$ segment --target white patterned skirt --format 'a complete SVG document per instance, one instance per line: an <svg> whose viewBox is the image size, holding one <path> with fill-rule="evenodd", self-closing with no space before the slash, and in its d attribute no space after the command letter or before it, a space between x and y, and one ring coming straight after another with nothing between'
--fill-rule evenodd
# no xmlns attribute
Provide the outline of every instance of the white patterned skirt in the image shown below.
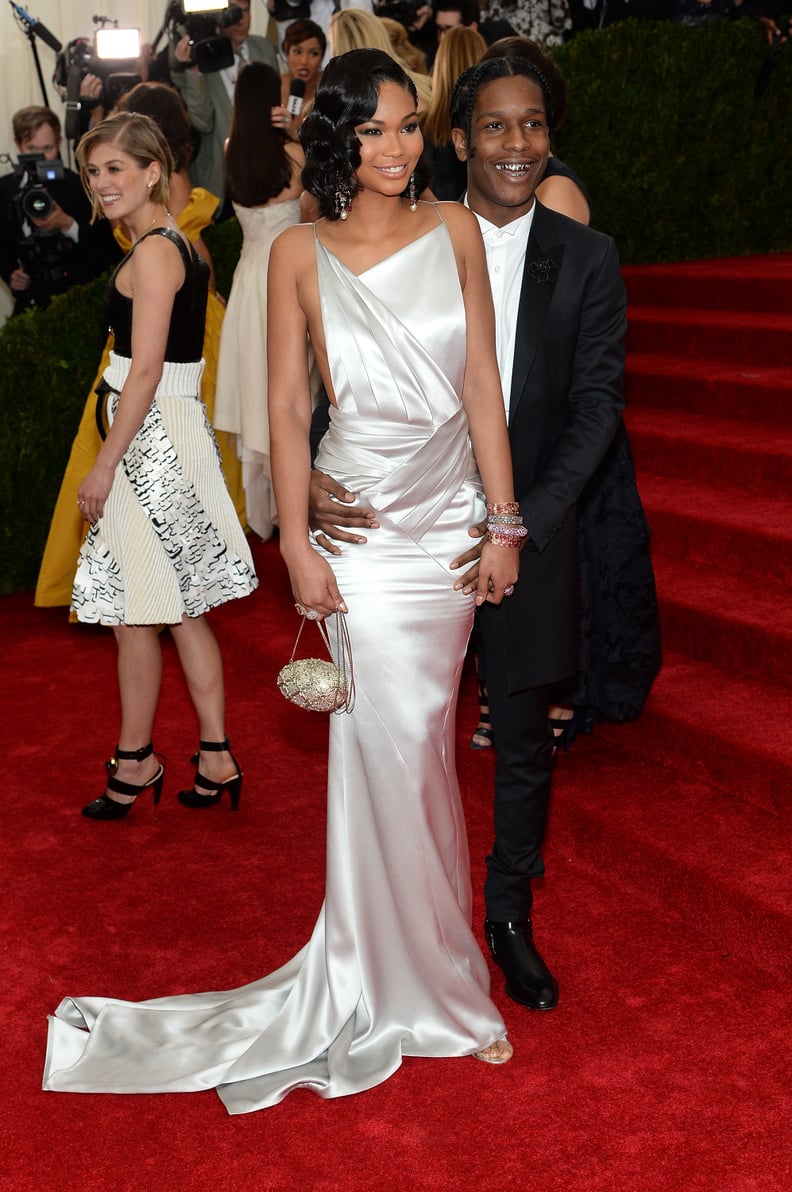
<svg viewBox="0 0 792 1192"><path fill-rule="evenodd" d="M154 399L144 421L117 468L102 518L92 526L81 550L72 595L72 608L79 621L110 625L179 624L185 614L194 618L225 602L251 593L257 585L251 554L227 490L214 437L199 392L203 361L181 364L166 362ZM131 361L113 354L103 378L112 391L108 397L108 416L111 423Z"/></svg>

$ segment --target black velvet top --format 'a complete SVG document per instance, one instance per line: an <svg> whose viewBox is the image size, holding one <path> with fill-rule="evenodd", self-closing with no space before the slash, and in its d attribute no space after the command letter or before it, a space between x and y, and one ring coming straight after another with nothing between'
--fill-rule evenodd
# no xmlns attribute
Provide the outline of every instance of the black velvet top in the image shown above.
<svg viewBox="0 0 792 1192"><path fill-rule="evenodd" d="M185 267L185 279L175 296L171 316L165 355L165 361L180 363L198 361L202 358L205 319L210 271L208 266L192 247L188 248L181 236L169 228L156 228L142 236L115 269L109 281L105 295L105 311L109 325L115 336L114 352L120 356L131 358L132 300L118 291L115 283L118 272L146 236L161 235L172 241L180 250Z"/></svg>

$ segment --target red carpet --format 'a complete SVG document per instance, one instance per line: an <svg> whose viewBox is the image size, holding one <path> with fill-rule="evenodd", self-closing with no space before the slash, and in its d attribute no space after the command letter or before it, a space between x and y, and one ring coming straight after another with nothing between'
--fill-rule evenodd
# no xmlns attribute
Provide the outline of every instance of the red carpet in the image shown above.
<svg viewBox="0 0 792 1192"><path fill-rule="evenodd" d="M445 1189L562 1192L784 1192L792 1185L789 996L792 902L788 888L792 778L789 598L792 522L783 516L792 391L760 356L732 364L700 354L681 364L659 321L656 341L630 360L630 423L645 503L654 531L667 660L641 721L579 740L559 765L547 858L549 878L537 897L538 934L563 986L559 1010L542 1016L511 1004L494 974L494 990L517 1050L514 1062L500 1070L468 1060L410 1061L385 1085L358 1097L324 1103L306 1091L263 1113L229 1119L214 1093L120 1098L41 1093L45 1016L66 993L135 997L238 985L282 963L307 938L322 896L325 719L290 707L274 690L275 673L289 654L294 628L283 570L272 544L256 550L262 589L213 618L228 662L229 730L246 775L241 809L190 813L175 802L196 743L192 719L170 647L155 745L169 756L165 793L158 809L146 798L119 824L88 824L78 809L102 789L102 762L115 743L114 649L108 632L69 626L61 610L33 610L29 593L2 601L3 692L8 744L3 794L2 873L4 1075L9 1093L1 1126L0 1188L15 1192L313 1192ZM677 321L697 326L697 308L680 317L687 295L710 314L748 276L753 313L780 308L778 271L792 287L790 259L627 271L630 294L653 308L670 302ZM465 745L476 714L470 673L461 699L459 759L481 921L482 862L489 843L492 758Z"/></svg>

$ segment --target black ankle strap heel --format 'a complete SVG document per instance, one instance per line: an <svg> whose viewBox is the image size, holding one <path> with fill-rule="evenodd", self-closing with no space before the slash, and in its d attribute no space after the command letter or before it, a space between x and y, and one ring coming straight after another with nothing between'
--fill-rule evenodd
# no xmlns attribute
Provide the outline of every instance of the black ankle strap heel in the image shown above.
<svg viewBox="0 0 792 1192"><path fill-rule="evenodd" d="M201 808L211 806L219 802L224 791L228 791L232 810L237 811L241 795L243 775L236 759L231 751L230 743L227 738L220 742L199 741L199 750L191 757L191 764L196 767L193 789L180 791L177 798L183 805L193 808ZM228 751L235 769L235 774L220 782L214 781L201 774L198 768L199 756L201 751L212 752ZM195 785L205 788L206 793L195 790Z"/></svg>
<svg viewBox="0 0 792 1192"><path fill-rule="evenodd" d="M119 780L115 775L119 760L144 761L154 753L153 744L149 744L134 751L121 750L117 747L114 756L106 761L105 765L110 775L107 780L106 791L129 796L134 800L143 791L149 787L153 787L153 800L155 805L159 803L164 780L165 758L160 753L155 754L160 763L159 768L153 777L143 784L132 784ZM82 810L82 815L93 820L115 820L125 817L134 803L123 803L113 799L105 792Z"/></svg>

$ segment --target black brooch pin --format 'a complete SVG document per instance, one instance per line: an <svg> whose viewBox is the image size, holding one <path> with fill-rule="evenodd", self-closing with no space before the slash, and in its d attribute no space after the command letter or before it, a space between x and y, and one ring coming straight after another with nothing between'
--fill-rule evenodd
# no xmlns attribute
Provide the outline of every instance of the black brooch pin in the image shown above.
<svg viewBox="0 0 792 1192"><path fill-rule="evenodd" d="M528 275L534 283L539 284L551 282L555 281L558 275L558 267L552 259L543 257L531 261L528 266Z"/></svg>

